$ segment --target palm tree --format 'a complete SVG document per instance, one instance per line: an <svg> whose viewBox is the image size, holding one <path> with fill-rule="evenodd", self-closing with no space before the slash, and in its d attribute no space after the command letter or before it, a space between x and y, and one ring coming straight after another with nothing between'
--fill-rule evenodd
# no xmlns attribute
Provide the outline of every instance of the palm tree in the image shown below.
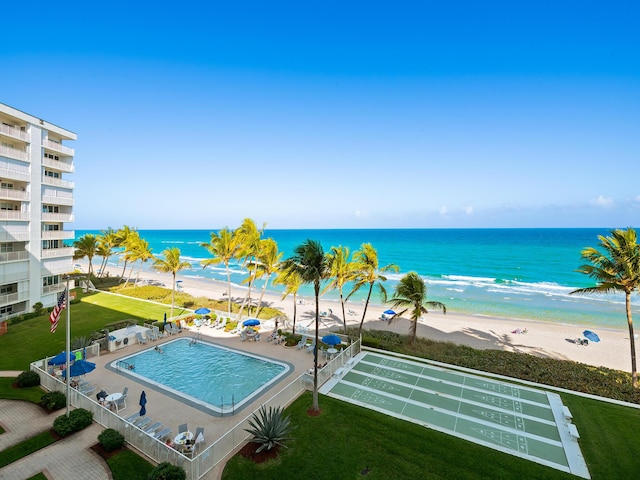
<svg viewBox="0 0 640 480"><path fill-rule="evenodd" d="M396 314L393 318L399 317L412 307L411 314L410 337L409 342L412 346L416 338L418 321L422 314L428 314L427 307L436 308L442 310L446 315L446 307L443 303L434 301L427 301L427 288L425 283L421 277L415 272L410 272L401 278L396 286L394 294L389 303L394 307L406 307L404 310Z"/></svg>
<svg viewBox="0 0 640 480"><path fill-rule="evenodd" d="M201 243L201 246L210 251L208 252L214 257L201 262L203 269L210 265L215 265L222 262L225 266L228 283L227 298L228 296L228 315L231 316L231 285L229 263L236 255L238 248L237 240L232 231L226 227L218 232L211 232L211 237L210 242Z"/></svg>
<svg viewBox="0 0 640 480"><path fill-rule="evenodd" d="M293 297L293 321L292 334L295 335L296 320L297 312L297 294L303 282L299 275L295 272L287 272L282 266L278 271L274 284L280 284L285 285L285 290L282 296L283 301L290 293Z"/></svg>
<svg viewBox="0 0 640 480"><path fill-rule="evenodd" d="M318 358L319 328L319 302L321 282L329 277L329 266L322 247L320 243L310 239L295 248L292 256L284 262L283 268L287 275L298 275L304 284L313 284L316 304L315 323L314 364L314 372L313 409L315 412L319 411L318 396Z"/></svg>
<svg viewBox="0 0 640 480"><path fill-rule="evenodd" d="M140 261L136 276L136 281L134 286L137 286L140 274L142 269L143 263L145 263L149 260L154 258L152 250L149 246L149 242L141 238L139 238L137 242L133 245L132 250L132 255L131 257L135 266L135 262ZM129 279L128 277L127 281L128 283ZM133 265L132 268L133 271Z"/></svg>
<svg viewBox="0 0 640 480"><path fill-rule="evenodd" d="M116 232L116 246L124 249L124 252L126 252L128 247L134 242L136 238L140 238L135 228L132 228L126 225L125 225ZM125 278L124 277L127 265L127 259L125 254L123 256L125 260L123 270L121 274L121 279Z"/></svg>
<svg viewBox="0 0 640 480"><path fill-rule="evenodd" d="M87 257L89 264L88 273L90 278L93 273L92 259L97 253L98 248L97 237L92 234L85 234L73 242L73 246L75 249L73 256L74 260L80 259Z"/></svg>
<svg viewBox="0 0 640 480"><path fill-rule="evenodd" d="M262 301L270 278L278 269L283 253L278 251L278 246L274 239L270 238L260 240L260 247L255 262L249 267L254 270L254 278L258 279L266 276L258 303L256 314L257 318L262 307Z"/></svg>
<svg viewBox="0 0 640 480"><path fill-rule="evenodd" d="M259 252L261 235L263 230L258 229L253 219L245 218L240 226L233 234L237 236L238 242L238 258L242 259L242 265L247 268L249 264L252 263ZM247 293L241 305L238 318L240 319L244 308L247 302L251 303L251 292L255 278L251 271L248 280L248 288Z"/></svg>
<svg viewBox="0 0 640 480"><path fill-rule="evenodd" d="M173 317L176 282L176 273L184 269L191 268L191 264L180 259L180 251L176 246L163 250L162 254L164 258L155 258L153 268L164 273L171 273L173 278L172 287L171 319Z"/></svg>
<svg viewBox="0 0 640 480"><path fill-rule="evenodd" d="M322 293L324 294L329 288L337 289L339 292L341 304L344 329L345 335L347 331L345 310L345 303L343 295L343 288L345 284L355 279L355 264L349 260L350 251L348 247L338 247L331 247L331 251L327 254L327 258L329 265L331 282L326 287Z"/></svg>
<svg viewBox="0 0 640 480"><path fill-rule="evenodd" d="M113 250L117 245L117 239L116 232L113 228L109 227L107 229L102 231L100 235L98 235L98 255L102 257L102 260L99 272L101 275L99 276L104 276L107 264L109 257L113 254Z"/></svg>
<svg viewBox="0 0 640 480"><path fill-rule="evenodd" d="M625 296L626 315L629 333L631 354L632 380L633 388L638 386L635 345L631 306L631 295L633 291L640 288L640 246L637 241L637 232L630 227L625 230L617 229L610 232L611 236L598 236L602 251L592 247L588 247L582 250L581 255L584 260L590 262L579 267L578 272L586 274L597 282L595 286L575 290L570 294L586 294L593 293L604 294L614 292L623 292Z"/></svg>
<svg viewBox="0 0 640 480"><path fill-rule="evenodd" d="M386 303L387 297L387 293L383 283L388 279L382 274L388 272L398 272L399 268L394 264L389 264L379 268L379 261L377 251L370 243L361 244L361 248L354 253L353 257L355 265L355 282L352 290L347 297L348 299L361 288L368 285L369 288L363 313L359 328L360 335L368 306L374 286L378 287L383 303Z"/></svg>

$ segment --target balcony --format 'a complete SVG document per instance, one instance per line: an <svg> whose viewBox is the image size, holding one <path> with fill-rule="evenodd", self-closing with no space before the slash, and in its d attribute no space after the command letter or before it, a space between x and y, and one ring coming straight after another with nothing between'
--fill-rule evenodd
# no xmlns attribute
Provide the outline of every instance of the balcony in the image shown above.
<svg viewBox="0 0 640 480"><path fill-rule="evenodd" d="M13 180L30 181L30 174L28 169L19 169L13 168L9 166L5 163L0 163L0 178Z"/></svg>
<svg viewBox="0 0 640 480"><path fill-rule="evenodd" d="M48 195L43 195L42 199L42 203L50 204L55 205L71 206L75 203L73 197L67 197Z"/></svg>
<svg viewBox="0 0 640 480"><path fill-rule="evenodd" d="M45 148L49 148L50 149L70 156L74 156L74 149L63 145L60 143L52 141L48 139L45 139L43 144Z"/></svg>
<svg viewBox="0 0 640 480"><path fill-rule="evenodd" d="M0 220L28 221L29 221L29 213L19 211L11 210L0 210Z"/></svg>
<svg viewBox="0 0 640 480"><path fill-rule="evenodd" d="M0 305L4 306L10 304L28 300L29 296L28 297L28 292L18 292L16 293L7 294L3 295L0 295Z"/></svg>
<svg viewBox="0 0 640 480"><path fill-rule="evenodd" d="M12 252L0 253L0 263L16 261L23 261L28 259L29 252L25 251L21 251L19 252Z"/></svg>
<svg viewBox="0 0 640 480"><path fill-rule="evenodd" d="M42 177L42 183L45 184L64 188L73 189L75 186L74 182L48 176L44 175Z"/></svg>
<svg viewBox="0 0 640 480"><path fill-rule="evenodd" d="M70 173L74 173L74 165L60 160L51 159L47 158L43 158L42 163L43 165L54 169L60 171Z"/></svg>
<svg viewBox="0 0 640 480"><path fill-rule="evenodd" d="M9 199L25 201L29 199L26 191L22 190L9 189L5 188L0 188L0 199Z"/></svg>
<svg viewBox="0 0 640 480"><path fill-rule="evenodd" d="M74 215L65 213L42 213L41 221L60 222L74 222Z"/></svg>
<svg viewBox="0 0 640 480"><path fill-rule="evenodd" d="M49 230L41 232L41 239L45 240L52 239L73 239L75 236L75 232L66 230Z"/></svg>
<svg viewBox="0 0 640 480"><path fill-rule="evenodd" d="M0 156L4 156L10 158L12 158L24 161L28 161L27 153L24 151L9 147L0 144Z"/></svg>
<svg viewBox="0 0 640 480"><path fill-rule="evenodd" d="M73 256L75 249L72 247L64 247L62 248L43 249L42 252L41 258L45 258L66 257Z"/></svg>
<svg viewBox="0 0 640 480"><path fill-rule="evenodd" d="M52 263L41 270L41 276L48 276L61 274L65 274L69 273L73 271L72 259L62 261L55 261L55 263Z"/></svg>
<svg viewBox="0 0 640 480"><path fill-rule="evenodd" d="M66 286L62 283L58 283L60 284L55 284L51 285L43 286L42 293L43 295L60 292L64 290Z"/></svg>
<svg viewBox="0 0 640 480"><path fill-rule="evenodd" d="M2 231L0 234L0 241L29 241L30 237L29 232L25 231L14 232L8 231Z"/></svg>
<svg viewBox="0 0 640 480"><path fill-rule="evenodd" d="M28 132L19 129L11 126L0 123L0 133L20 140L28 142L30 139Z"/></svg>

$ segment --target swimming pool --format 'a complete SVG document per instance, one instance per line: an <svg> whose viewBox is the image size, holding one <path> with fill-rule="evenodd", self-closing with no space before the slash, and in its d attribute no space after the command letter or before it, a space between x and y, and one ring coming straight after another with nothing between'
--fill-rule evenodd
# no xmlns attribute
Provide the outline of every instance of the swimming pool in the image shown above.
<svg viewBox="0 0 640 480"><path fill-rule="evenodd" d="M218 415L235 413L257 396L287 374L292 368L288 363L202 341L194 343L189 338L180 338L160 345L161 352L152 347L132 355L127 356L110 363L110 368L152 386L210 413Z"/></svg>

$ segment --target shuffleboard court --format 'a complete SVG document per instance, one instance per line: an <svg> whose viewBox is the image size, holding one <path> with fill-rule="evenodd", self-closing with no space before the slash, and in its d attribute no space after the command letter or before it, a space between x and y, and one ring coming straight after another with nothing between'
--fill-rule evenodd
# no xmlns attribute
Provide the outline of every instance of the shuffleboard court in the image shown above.
<svg viewBox="0 0 640 480"><path fill-rule="evenodd" d="M349 370L326 383L320 391L325 394L505 452L585 478L591 478L579 448L577 430L572 425L560 398L557 394L469 374L434 365L416 358L398 357L363 350Z"/></svg>

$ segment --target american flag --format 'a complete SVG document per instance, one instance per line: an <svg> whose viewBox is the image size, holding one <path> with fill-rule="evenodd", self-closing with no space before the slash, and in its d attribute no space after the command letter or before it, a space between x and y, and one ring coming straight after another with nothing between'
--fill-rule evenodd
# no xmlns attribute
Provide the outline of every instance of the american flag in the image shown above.
<svg viewBox="0 0 640 480"><path fill-rule="evenodd" d="M59 318L62 311L66 306L66 289L59 295L58 301L56 305L53 309L50 316L51 330L50 328L51 333L55 333L58 323Z"/></svg>

